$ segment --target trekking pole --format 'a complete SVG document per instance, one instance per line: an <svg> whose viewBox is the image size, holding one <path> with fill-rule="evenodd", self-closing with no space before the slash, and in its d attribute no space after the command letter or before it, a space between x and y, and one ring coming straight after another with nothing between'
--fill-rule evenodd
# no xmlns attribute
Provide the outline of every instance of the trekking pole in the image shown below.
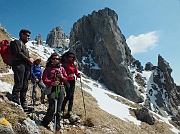
<svg viewBox="0 0 180 134"><path fill-rule="evenodd" d="M63 84L61 86L61 91L63 94L63 99L64 101L65 92L65 88ZM64 127L64 111L62 112L61 110L62 114L62 118L63 124L62 122L63 125L63 129ZM62 104L61 107L62 109ZM61 116L61 115L60 114L60 116Z"/></svg>
<svg viewBox="0 0 180 134"><path fill-rule="evenodd" d="M56 133L56 126L57 120L56 122L57 116L57 109L58 99L59 89L59 85L56 86L55 97L55 105L54 118L54 133ZM55 78L57 78L57 73L58 73L56 70L55 74Z"/></svg>
<svg viewBox="0 0 180 134"><path fill-rule="evenodd" d="M84 109L85 117L86 119L86 111L84 98L82 87L82 83L81 78L80 76L81 89L83 101Z"/></svg>

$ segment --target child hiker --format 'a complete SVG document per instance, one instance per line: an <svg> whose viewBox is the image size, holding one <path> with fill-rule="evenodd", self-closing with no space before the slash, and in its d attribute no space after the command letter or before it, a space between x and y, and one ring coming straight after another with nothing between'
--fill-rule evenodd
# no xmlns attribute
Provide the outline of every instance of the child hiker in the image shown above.
<svg viewBox="0 0 180 134"><path fill-rule="evenodd" d="M61 129L60 126L60 117L61 119L60 113L62 104L64 97L64 90L63 85L67 80L67 75L65 70L60 64L60 57L58 53L53 53L49 58L47 63L46 66L45 70L44 70L42 79L46 86L50 86L51 88L50 92L47 95L49 103L49 108L48 106L47 112L45 116L42 121L42 125L47 128L48 128L48 125L52 120L54 114L55 119L54 122L55 122L54 126L55 134L61 133L58 131ZM56 110L58 111L55 111Z"/></svg>
<svg viewBox="0 0 180 134"><path fill-rule="evenodd" d="M45 91L46 87L42 80L42 70L40 66L41 59L39 56L34 62L31 68L32 80L31 80L33 85L33 89L32 94L33 103L35 104L36 100L37 100L36 95L36 90L37 84L41 90L41 104L44 104L45 95Z"/></svg>

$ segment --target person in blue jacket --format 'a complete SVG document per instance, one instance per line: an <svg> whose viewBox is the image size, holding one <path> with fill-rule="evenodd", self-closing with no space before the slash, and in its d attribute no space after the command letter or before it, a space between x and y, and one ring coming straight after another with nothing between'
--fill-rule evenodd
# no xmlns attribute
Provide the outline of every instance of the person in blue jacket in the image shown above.
<svg viewBox="0 0 180 134"><path fill-rule="evenodd" d="M46 87L42 80L42 70L40 64L41 60L42 59L38 57L34 62L31 68L32 81L33 87L32 94L32 98L35 104L36 99L37 101L36 94L36 90L37 84L41 90L41 104L44 104L45 95L45 91Z"/></svg>

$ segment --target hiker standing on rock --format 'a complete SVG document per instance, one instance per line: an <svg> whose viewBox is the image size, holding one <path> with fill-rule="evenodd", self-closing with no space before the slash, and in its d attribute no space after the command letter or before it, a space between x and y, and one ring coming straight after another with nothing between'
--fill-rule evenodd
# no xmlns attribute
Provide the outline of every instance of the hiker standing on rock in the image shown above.
<svg viewBox="0 0 180 134"><path fill-rule="evenodd" d="M46 93L48 98L49 104L49 108L48 106L47 112L45 116L42 121L42 125L47 128L48 128L48 124L52 121L53 115L57 118L56 119L54 122L56 122L55 127L56 134L58 134L61 127L60 126L60 118L61 120L60 112L62 104L64 97L64 84L67 80L67 75L64 68L62 67L61 66L60 61L60 57L58 53L53 53L49 58L44 71L43 74L42 78L44 83L47 87L47 91ZM57 111L54 110L56 109Z"/></svg>
<svg viewBox="0 0 180 134"><path fill-rule="evenodd" d="M61 58L66 57L64 61L62 61L62 65L66 71L67 75L67 82L65 83L66 85L66 95L63 102L61 112L62 110L62 115L64 115L64 113L65 107L68 101L69 101L68 108L68 114L69 116L73 115L72 109L74 97L75 85L75 74L79 79L81 76L79 72L78 74L78 67L76 62L75 64L75 54L72 52L67 52L65 55L67 56L61 56L63 57Z"/></svg>
<svg viewBox="0 0 180 134"><path fill-rule="evenodd" d="M32 76L31 80L33 85L32 97L34 105L37 100L36 95L36 90L37 84L41 90L41 104L44 104L45 95L45 91L46 87L42 80L42 70L40 65L41 61L41 59L39 56L34 62L31 68L31 72Z"/></svg>
<svg viewBox="0 0 180 134"><path fill-rule="evenodd" d="M27 48L26 47L26 43L29 41L31 32L29 30L23 29L19 32L19 35L20 39L18 40L11 41L10 47L11 49L11 55L13 56L12 63L12 69L14 73L14 84L12 92L12 101L20 105L21 105L24 110L28 110L29 108L26 99L26 95L28 88L28 81L30 77L31 64L32 66L34 59L29 56L29 52Z"/></svg>

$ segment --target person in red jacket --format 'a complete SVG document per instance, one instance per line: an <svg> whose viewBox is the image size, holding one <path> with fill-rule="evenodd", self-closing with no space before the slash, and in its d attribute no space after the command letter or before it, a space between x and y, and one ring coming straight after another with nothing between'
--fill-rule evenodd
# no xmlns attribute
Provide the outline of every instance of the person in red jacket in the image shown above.
<svg viewBox="0 0 180 134"><path fill-rule="evenodd" d="M53 53L49 58L47 63L46 66L45 71L44 69L42 79L44 83L47 87L50 86L52 87L50 91L47 95L49 103L49 108L48 106L47 112L41 123L43 123L41 124L47 128L48 128L48 125L52 120L55 110L55 97L57 86L59 85L62 87L63 85L67 80L67 75L65 70L60 64L60 57L58 53ZM58 114L55 116L57 116L56 125L56 133L58 133L61 127L60 126L60 117L61 119L60 113L62 104L64 97L64 89L60 87L60 90L58 94L58 103L57 108Z"/></svg>
<svg viewBox="0 0 180 134"><path fill-rule="evenodd" d="M63 112L61 113L63 117L64 113L65 107L68 101L69 101L68 108L68 114L69 116L73 115L72 109L74 97L75 85L75 74L78 78L82 77L80 75L80 73L78 73L78 67L76 62L75 64L75 54L72 52L68 52L67 56L67 60L65 60L62 64L62 65L65 69L67 74L67 82L65 83L66 87L66 95L63 102L61 110Z"/></svg>

